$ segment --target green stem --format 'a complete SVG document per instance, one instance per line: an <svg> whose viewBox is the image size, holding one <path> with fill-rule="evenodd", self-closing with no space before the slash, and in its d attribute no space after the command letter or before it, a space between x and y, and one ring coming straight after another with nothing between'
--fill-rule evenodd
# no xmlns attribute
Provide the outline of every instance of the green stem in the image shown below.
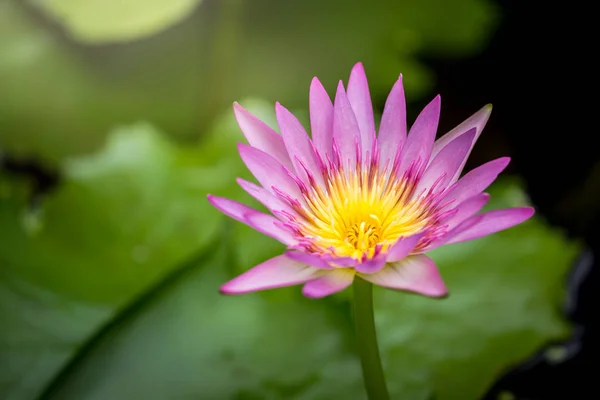
<svg viewBox="0 0 600 400"><path fill-rule="evenodd" d="M360 278L356 277L353 284L354 288L354 306L356 341L361 362L364 384L369 400L389 400L389 396L379 353L374 319L373 306L373 289L371 283Z"/></svg>

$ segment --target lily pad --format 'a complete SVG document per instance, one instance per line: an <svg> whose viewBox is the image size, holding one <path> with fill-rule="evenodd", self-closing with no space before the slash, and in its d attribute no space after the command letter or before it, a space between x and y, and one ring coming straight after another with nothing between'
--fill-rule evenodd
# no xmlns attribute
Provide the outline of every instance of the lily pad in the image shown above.
<svg viewBox="0 0 600 400"><path fill-rule="evenodd" d="M40 7L51 16L62 23L74 37L85 42L110 42L129 41L157 33L178 22L187 15L199 4L201 0L147 0L143 1L135 0L32 0L33 3Z"/></svg>
<svg viewBox="0 0 600 400"><path fill-rule="evenodd" d="M235 273L230 266L236 262L233 250L239 247L256 247L260 236L246 235L242 244L228 234L223 237L221 250L215 250L215 258L196 268L147 304L143 309L106 333L76 365L54 385L51 398L60 399L180 398L229 399L364 399L358 364L354 351L348 291L323 302L300 297L298 287L236 297L223 297L217 293L218 286ZM433 254L451 290L449 299L437 300L380 289L376 291L375 307L384 362L393 398L428 399L478 399L503 370L525 359L548 341L564 337L570 331L558 310L564 296L563 280L578 247L565 242L560 235L535 218L523 225L484 239L443 248ZM493 207L521 204L524 197L514 182L504 182L495 186ZM237 263L249 267L244 259L237 257ZM271 256L272 249L264 251L263 257Z"/></svg>

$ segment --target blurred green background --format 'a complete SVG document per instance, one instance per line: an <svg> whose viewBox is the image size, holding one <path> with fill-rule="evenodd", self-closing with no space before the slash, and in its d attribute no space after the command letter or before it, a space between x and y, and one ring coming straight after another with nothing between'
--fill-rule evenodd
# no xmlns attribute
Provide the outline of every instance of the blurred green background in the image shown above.
<svg viewBox="0 0 600 400"><path fill-rule="evenodd" d="M318 302L301 297L298 287L236 297L219 296L218 287L233 276L282 251L282 245L222 216L205 201L207 192L253 203L236 185L235 176L250 177L237 156L236 143L244 140L230 110L236 100L274 126L273 103L279 100L306 121L309 80L316 74L331 94L356 61L364 62L375 103L379 108L400 71L404 76L410 114L416 115L415 104L433 96L436 77L418 57L425 54L454 59L471 56L485 48L503 15L490 0L319 1L217 0L0 0L0 379L0 399L299 399L364 399L359 364L354 351L349 290ZM548 342L568 336L570 328L559 311L565 296L564 279L579 248L536 217L527 223L494 236L441 249L433 253L452 295L442 301L377 289L375 303L383 359L393 399L479 399L501 373L530 356ZM504 178L492 187L492 208L521 205L529 202L516 176Z"/></svg>

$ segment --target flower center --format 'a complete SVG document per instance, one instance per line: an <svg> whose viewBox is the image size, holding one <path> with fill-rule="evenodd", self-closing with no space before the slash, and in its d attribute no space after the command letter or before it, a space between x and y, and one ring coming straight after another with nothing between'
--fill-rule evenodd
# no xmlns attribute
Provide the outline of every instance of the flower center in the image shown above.
<svg viewBox="0 0 600 400"><path fill-rule="evenodd" d="M304 196L307 205L297 207L297 211L304 219L297 224L299 238L306 250L313 253L328 254L340 257L350 257L360 260L372 257L380 251L387 251L399 238L416 234L431 225L432 210L420 199L413 199L415 184L409 179L398 179L394 174L380 173L375 165L370 169L348 173L341 171L328 172L324 187L316 185L308 188Z"/></svg>
<svg viewBox="0 0 600 400"><path fill-rule="evenodd" d="M376 246L379 242L380 236L380 232L377 226L363 221L357 224L352 225L346 234L346 242L360 252L364 252Z"/></svg>

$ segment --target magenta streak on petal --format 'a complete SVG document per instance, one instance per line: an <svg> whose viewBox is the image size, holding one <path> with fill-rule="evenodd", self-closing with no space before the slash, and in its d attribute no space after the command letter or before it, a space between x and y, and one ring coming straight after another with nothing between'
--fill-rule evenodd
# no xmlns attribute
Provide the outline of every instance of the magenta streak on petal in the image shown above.
<svg viewBox="0 0 600 400"><path fill-rule="evenodd" d="M424 237L425 233L420 233L398 240L390 249L387 254L387 262L396 262L408 256L411 252L416 246L419 241Z"/></svg>
<svg viewBox="0 0 600 400"><path fill-rule="evenodd" d="M300 284L319 277L323 272L315 268L311 267L290 259L283 255L280 255L258 265L246 272L230 281L222 286L220 291L224 294L239 294Z"/></svg>
<svg viewBox="0 0 600 400"><path fill-rule="evenodd" d="M425 171L418 184L416 191L417 193L421 190L427 188L431 188L434 183L437 183L436 191L444 190L448 185L453 183L451 179L463 163L465 157L470 148L472 141L475 136L475 128L465 134L458 137L444 148L429 165Z"/></svg>
<svg viewBox="0 0 600 400"><path fill-rule="evenodd" d="M306 178L306 171L314 178L319 185L324 185L323 178L321 172L320 163L316 154L314 153L311 141L301 124L294 115L293 115L284 107L280 103L276 103L276 115L283 139L285 145L293 163L297 176L301 176ZM308 184L308 179L304 181Z"/></svg>
<svg viewBox="0 0 600 400"><path fill-rule="evenodd" d="M349 102L354 112L357 121L361 136L362 159L367 161L366 155L372 148L375 141L376 133L374 121L373 109L366 75L362 63L357 63L352 69L349 80L347 94Z"/></svg>
<svg viewBox="0 0 600 400"><path fill-rule="evenodd" d="M359 275L364 279L381 286L393 289L413 292L428 296L439 297L447 295L447 290L444 283L434 262L427 256L421 254L407 257L398 262L387 264L386 267L377 273L368 275L363 274Z"/></svg>
<svg viewBox="0 0 600 400"><path fill-rule="evenodd" d="M289 251L284 254L289 258L298 261L316 268L323 269L332 269L333 267L328 264L323 258L315 254L311 254L299 251Z"/></svg>
<svg viewBox="0 0 600 400"><path fill-rule="evenodd" d="M451 189L446 193L445 201L451 202L449 206L453 207L471 197L480 193L488 187L506 167L510 161L510 157L502 157L482 165L470 171L457 181Z"/></svg>
<svg viewBox="0 0 600 400"><path fill-rule="evenodd" d="M432 157L434 157L447 145L457 137L465 133L474 127L476 130L476 134L465 159L459 169L462 170L471 151L475 143L482 132L488 120L492 110L492 106L488 104L459 125L443 136L436 141L433 147L432 153ZM457 176L452 177L453 181L458 178L458 173Z"/></svg>
<svg viewBox="0 0 600 400"><path fill-rule="evenodd" d="M293 178L289 170L280 164L271 156L255 148L242 144L238 144L239 152L242 159L248 168L264 188L271 191L276 194L275 188L291 197L299 200L303 198L300 188L297 183Z"/></svg>
<svg viewBox="0 0 600 400"><path fill-rule="evenodd" d="M302 292L306 297L313 298L321 298L338 292L346 288L352 284L355 275L354 272L344 269L336 269L326 273L322 276L304 284Z"/></svg>
<svg viewBox="0 0 600 400"><path fill-rule="evenodd" d="M325 89L319 80L315 77L311 82L309 98L310 118L312 139L318 153L324 161L332 155L333 116L333 104Z"/></svg>
<svg viewBox="0 0 600 400"><path fill-rule="evenodd" d="M239 126L250 144L252 146L274 157L279 163L288 168L292 168L292 163L289 156L281 136L263 122L242 107L236 101L233 106L235 116Z"/></svg>
<svg viewBox="0 0 600 400"><path fill-rule="evenodd" d="M337 146L339 152L340 164L344 169L351 165L356 165L356 145L361 143L361 137L357 121L344 89L342 82L340 80L337 90L334 105L333 132L334 149Z"/></svg>
<svg viewBox="0 0 600 400"><path fill-rule="evenodd" d="M481 193L466 200L454 208L440 213L441 217L436 230L429 232L427 240L420 244L420 248L421 252L427 252L445 244L449 234L461 224L479 212L488 201L490 196L486 193ZM473 225L475 221L470 221L463 228Z"/></svg>
<svg viewBox="0 0 600 400"><path fill-rule="evenodd" d="M470 220L467 220L458 226L454 231L449 233L446 244L456 243L476 239L506 229L523 222L531 217L534 213L533 207L519 207L507 209L495 210L471 217L476 222L469 224Z"/></svg>
<svg viewBox="0 0 600 400"><path fill-rule="evenodd" d="M438 125L440 112L441 102L439 94L423 109L410 129L406 142L401 152L402 164L400 172L404 172L408 166L408 163L413 160L421 159L421 170L425 167L429 161Z"/></svg>
<svg viewBox="0 0 600 400"><path fill-rule="evenodd" d="M377 140L381 163L382 169L387 162L393 163L397 154L399 154L406 139L407 134L406 111L406 105L402 79L402 75L394 85L386 101L382 116Z"/></svg>
<svg viewBox="0 0 600 400"><path fill-rule="evenodd" d="M248 225L254 229L262 233L272 237L287 245L292 245L296 242L291 231L282 226L275 217L257 211L245 205L229 199L208 195L207 197L210 203L226 215Z"/></svg>

